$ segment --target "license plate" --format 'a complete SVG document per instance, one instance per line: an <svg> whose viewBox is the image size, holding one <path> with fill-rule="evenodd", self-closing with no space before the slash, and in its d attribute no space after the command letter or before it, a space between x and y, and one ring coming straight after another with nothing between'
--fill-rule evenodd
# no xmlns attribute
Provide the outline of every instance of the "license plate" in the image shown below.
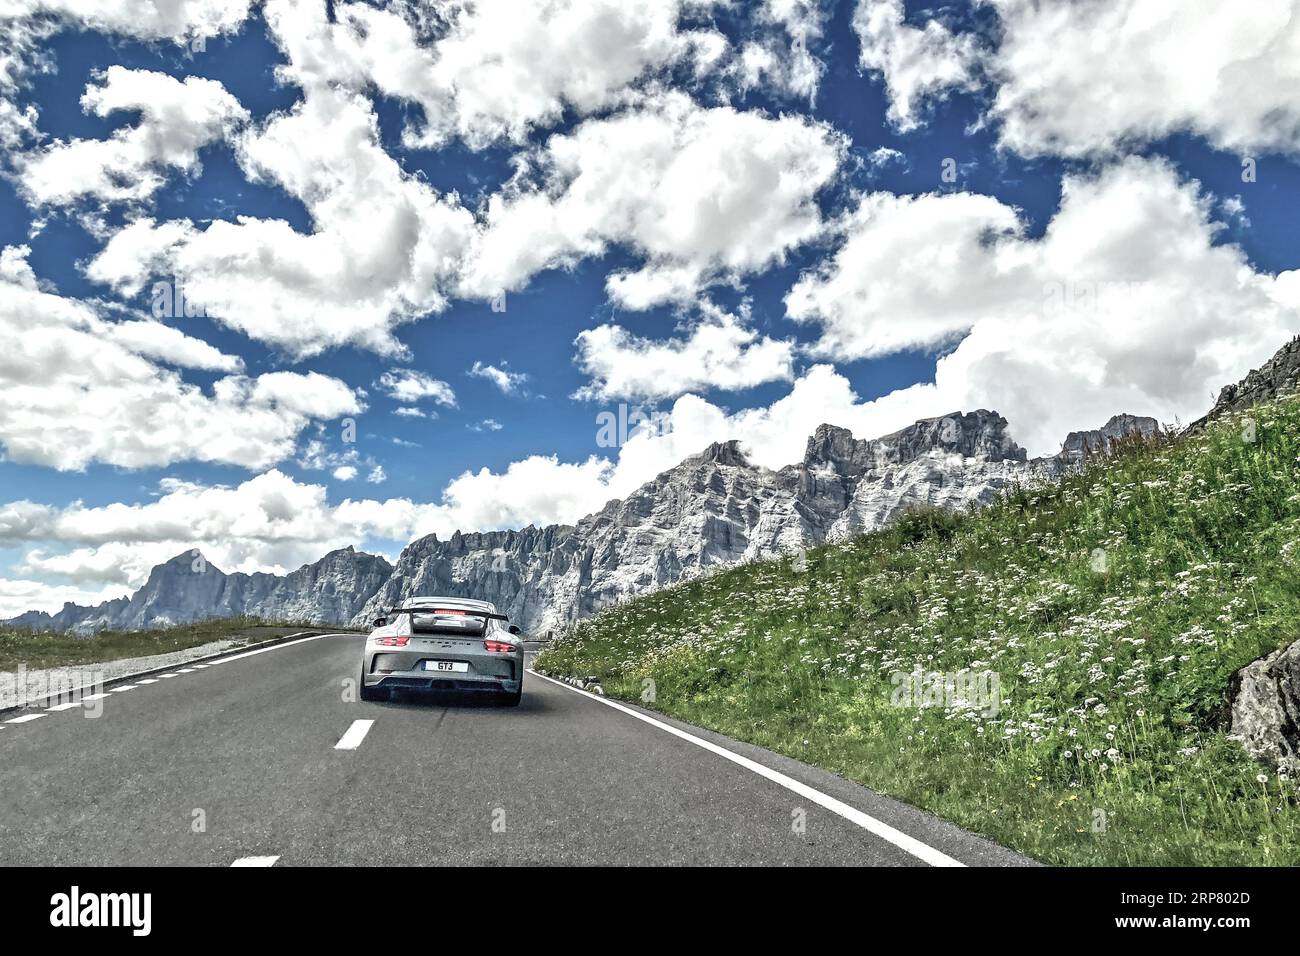
<svg viewBox="0 0 1300 956"><path fill-rule="evenodd" d="M426 660L423 664L424 669L429 671L450 672L464 673L468 671L468 663L464 662L458 662Z"/></svg>

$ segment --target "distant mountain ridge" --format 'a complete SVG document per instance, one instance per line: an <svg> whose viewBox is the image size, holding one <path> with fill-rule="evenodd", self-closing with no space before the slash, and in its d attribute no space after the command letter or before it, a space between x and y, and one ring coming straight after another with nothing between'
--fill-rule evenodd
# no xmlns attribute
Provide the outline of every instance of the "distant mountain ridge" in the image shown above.
<svg viewBox="0 0 1300 956"><path fill-rule="evenodd" d="M69 603L53 615L33 610L3 623L38 630L92 632L109 629L128 630L170 626L219 617L245 616L323 624L341 624L354 617L362 605L391 573L392 565L383 557L359 552L349 545L287 575L225 573L207 561L198 550L184 552L153 568L147 582L129 598L118 598L90 608Z"/></svg>
<svg viewBox="0 0 1300 956"><path fill-rule="evenodd" d="M769 558L882 527L908 507L922 504L953 508L987 503L1013 484L1053 477L1126 434L1156 431L1155 419L1116 415L1099 430L1070 433L1059 455L1032 460L1010 437L1004 417L982 409L922 420L889 435L862 441L843 428L824 423L808 438L803 460L775 471L749 463L737 440L716 443L574 524L453 535L444 541L432 534L408 544L393 566L383 558L345 547L287 575L223 573L195 552L186 552L153 569L146 584L131 596L90 607L68 604L58 613L30 612L5 622L13 626L85 633L175 625L215 617L243 615L318 624L363 624L415 594L466 595L493 601L528 633L563 630L580 618L633 595L741 561Z"/></svg>

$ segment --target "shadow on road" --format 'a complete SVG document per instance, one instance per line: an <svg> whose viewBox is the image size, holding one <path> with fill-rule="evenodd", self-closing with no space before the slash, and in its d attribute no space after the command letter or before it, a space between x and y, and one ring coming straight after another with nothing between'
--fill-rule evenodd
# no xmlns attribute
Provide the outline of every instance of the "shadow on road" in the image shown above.
<svg viewBox="0 0 1300 956"><path fill-rule="evenodd" d="M550 709L540 695L531 692L526 688L519 704L512 707L505 705L504 698L486 693L401 689L390 691L389 700L376 702L376 706L385 708L438 707L461 710L495 710L518 713L541 713Z"/></svg>

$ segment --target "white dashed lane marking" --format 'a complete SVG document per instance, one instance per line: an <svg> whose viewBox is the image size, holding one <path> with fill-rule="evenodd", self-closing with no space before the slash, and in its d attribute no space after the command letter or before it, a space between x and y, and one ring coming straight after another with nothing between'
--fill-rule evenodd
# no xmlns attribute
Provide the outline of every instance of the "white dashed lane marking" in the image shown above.
<svg viewBox="0 0 1300 956"><path fill-rule="evenodd" d="M375 722L373 719L357 719L334 747L339 750L354 750L358 748Z"/></svg>
<svg viewBox="0 0 1300 956"><path fill-rule="evenodd" d="M46 712L60 712L80 706L80 701L71 701L48 707Z"/></svg>
<svg viewBox="0 0 1300 956"><path fill-rule="evenodd" d="M5 721L8 724L22 724L39 718L46 715L43 713L30 713Z"/></svg>
<svg viewBox="0 0 1300 956"><path fill-rule="evenodd" d="M277 862L280 857L278 856L258 856L241 858L234 861L230 867L271 867Z"/></svg>
<svg viewBox="0 0 1300 956"><path fill-rule="evenodd" d="M157 679L153 678L143 679L137 683L144 685L148 685L157 682Z"/></svg>

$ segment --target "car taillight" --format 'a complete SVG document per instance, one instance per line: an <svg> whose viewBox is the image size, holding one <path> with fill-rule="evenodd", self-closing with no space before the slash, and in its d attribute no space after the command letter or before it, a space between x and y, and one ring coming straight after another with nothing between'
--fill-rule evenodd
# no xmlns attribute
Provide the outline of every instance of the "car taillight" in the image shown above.
<svg viewBox="0 0 1300 956"><path fill-rule="evenodd" d="M512 653L515 649L515 645L505 642L493 640L485 640L484 642L486 651L492 653Z"/></svg>
<svg viewBox="0 0 1300 956"><path fill-rule="evenodd" d="M381 646L394 647L402 647L406 646L411 638L402 636L404 637L384 637L376 639L376 643Z"/></svg>

